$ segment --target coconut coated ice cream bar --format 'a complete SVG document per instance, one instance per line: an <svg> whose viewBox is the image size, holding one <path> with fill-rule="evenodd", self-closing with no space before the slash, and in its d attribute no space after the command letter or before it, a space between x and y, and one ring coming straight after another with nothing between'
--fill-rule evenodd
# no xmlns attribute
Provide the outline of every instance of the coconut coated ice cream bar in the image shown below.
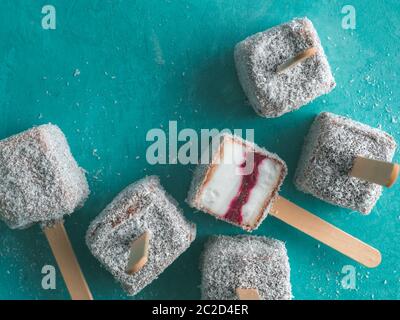
<svg viewBox="0 0 400 320"><path fill-rule="evenodd" d="M300 108L321 95L329 93L336 85L329 65L316 30L310 20L306 18L300 18L274 27L251 36L236 45L234 54L238 76L245 93L254 109L259 115L268 118L277 117Z"/></svg>
<svg viewBox="0 0 400 320"><path fill-rule="evenodd" d="M212 161L210 165L200 165L197 169L191 185L187 201L192 206L210 214L218 218L239 226L248 231L255 229L261 224L278 193L280 187L287 173L286 163L276 155L236 136L226 134L221 136L220 142L212 156ZM245 170L250 170L247 175Z"/></svg>
<svg viewBox="0 0 400 320"><path fill-rule="evenodd" d="M275 239L258 236L251 236L242 235L233 237L227 236L214 236L210 238L206 244L201 260L202 282L201 290L203 299L208 300L232 300L236 299L247 300L288 300L292 298L290 278L290 268L286 249L284 243Z"/></svg>
<svg viewBox="0 0 400 320"><path fill-rule="evenodd" d="M398 164L391 164L396 148L396 143L393 137L381 130L373 128L348 118L330 113L324 112L316 117L306 138L295 176L295 184L299 190L313 195L323 200L336 205L358 211L364 214L369 214L382 193L382 185L389 186L393 184L398 174Z"/></svg>
<svg viewBox="0 0 400 320"><path fill-rule="evenodd" d="M118 195L90 225L86 237L87 244L91 252L122 286L129 295L135 295L155 279L187 249L195 238L196 234L196 226L185 219L182 212L178 207L174 199L169 196L161 186L157 177L151 175L129 186Z"/></svg>
<svg viewBox="0 0 400 320"><path fill-rule="evenodd" d="M39 126L0 141L0 218L12 229L24 229L36 223L41 224L61 270L68 288L73 299L91 299L91 295L71 247L68 237L63 226L63 217L70 214L83 205L89 193L89 188L84 172L78 165L72 155L66 139L62 131L56 125L49 124Z"/></svg>
<svg viewBox="0 0 400 320"><path fill-rule="evenodd" d="M36 223L47 223L62 219L64 215L68 215L74 212L77 208L82 206L89 194L88 184L81 168L79 168L71 153L65 137L61 130L56 126L50 124L40 126L0 141L0 215L3 221L7 223L10 228L17 229L26 228Z"/></svg>
<svg viewBox="0 0 400 320"><path fill-rule="evenodd" d="M202 163L196 168L187 199L188 204L194 208L205 212L215 217L240 227L247 231L255 230L269 214L287 223L357 261L369 267L377 266L381 260L380 252L367 245L296 205L278 194L281 185L286 175L287 171L285 162L275 154L237 136L224 133L213 137L210 149L202 151L209 153L209 162L203 160L208 158L202 154Z"/></svg>

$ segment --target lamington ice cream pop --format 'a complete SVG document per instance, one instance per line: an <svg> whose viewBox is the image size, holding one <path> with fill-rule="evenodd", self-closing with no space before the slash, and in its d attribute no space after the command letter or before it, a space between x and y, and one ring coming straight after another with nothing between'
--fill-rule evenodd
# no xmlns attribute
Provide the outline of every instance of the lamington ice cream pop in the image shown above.
<svg viewBox="0 0 400 320"><path fill-rule="evenodd" d="M190 205L223 220L236 225L248 231L255 229L259 226L266 216L273 202L276 198L281 185L287 173L286 163L276 155L236 136L223 134L220 139L216 137L210 164L200 165L195 172L187 200ZM245 170L250 170L247 175Z"/></svg>
<svg viewBox="0 0 400 320"><path fill-rule="evenodd" d="M214 236L210 238L206 244L201 260L202 281L201 285L202 299L209 300L288 300L292 298L290 278L290 267L286 249L284 243L275 239L258 236L250 236L243 235L239 236Z"/></svg>
<svg viewBox="0 0 400 320"><path fill-rule="evenodd" d="M369 214L380 197L382 190L382 186L392 186L398 174L399 165L391 163L396 149L396 143L393 137L383 131L335 114L324 112L316 117L305 140L303 149L296 172L294 182L298 189L304 192L309 193L323 200L336 205L358 211L364 214Z"/></svg>
<svg viewBox="0 0 400 320"><path fill-rule="evenodd" d="M358 240L289 201L278 195L279 189L287 173L286 164L279 156L237 136L225 133L213 137L210 148L202 152L209 154L209 162L205 163L206 156L202 155L202 163L196 168L187 199L188 204L192 207L205 212L215 217L240 227L247 231L251 231L257 228L266 217L270 214L357 261L372 268L380 264L381 258L379 251Z"/></svg>
<svg viewBox="0 0 400 320"><path fill-rule="evenodd" d="M0 218L12 229L23 229L37 223L41 225L52 249L72 298L77 299L92 299L91 295L75 256L63 225L63 217L70 214L83 205L89 193L89 188L84 172L78 165L72 155L66 139L62 131L56 125L49 124L39 126L0 141Z"/></svg>
<svg viewBox="0 0 400 320"><path fill-rule="evenodd" d="M311 21L306 18L297 18L287 23L279 25L251 36L236 45L234 54L238 76L245 93L254 109L259 115L268 118L281 116L286 113L300 108L321 95L329 93L336 85L329 65L318 35Z"/></svg>
<svg viewBox="0 0 400 320"><path fill-rule="evenodd" d="M185 219L175 200L170 197L161 186L157 177L151 175L129 186L118 195L90 225L86 237L86 242L91 252L122 286L129 295L135 295L155 279L187 249L195 238L196 234L196 226Z"/></svg>

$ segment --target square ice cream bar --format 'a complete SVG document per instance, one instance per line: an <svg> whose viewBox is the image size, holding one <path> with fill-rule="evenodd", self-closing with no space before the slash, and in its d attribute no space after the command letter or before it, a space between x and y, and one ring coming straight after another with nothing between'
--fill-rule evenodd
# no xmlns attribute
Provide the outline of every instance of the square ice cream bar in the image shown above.
<svg viewBox="0 0 400 320"><path fill-rule="evenodd" d="M201 260L202 282L202 299L209 300L231 300L238 299L237 290L250 289L255 290L258 294L260 300L289 300L292 298L290 278L290 268L286 249L284 243L275 239L258 236L214 236L207 241Z"/></svg>
<svg viewBox="0 0 400 320"><path fill-rule="evenodd" d="M316 117L306 138L295 176L295 184L299 190L313 195L323 200L336 205L358 211L364 214L369 214L382 193L382 186L351 176L350 174L356 157L360 157L390 162L393 157L396 147L396 142L392 137L383 131L335 114L324 112Z"/></svg>
<svg viewBox="0 0 400 320"><path fill-rule="evenodd" d="M10 228L25 228L35 223L40 222L45 223L62 219L63 215L70 214L85 201L89 193L88 184L83 170L79 168L71 153L65 137L61 130L56 125L49 124L39 126L0 141L0 218L6 222Z"/></svg>
<svg viewBox="0 0 400 320"><path fill-rule="evenodd" d="M288 112L298 109L321 95L329 93L336 85L329 65L316 30L310 20L306 18L301 18L272 28L249 37L236 45L234 53L237 71L242 87L255 111L261 116L269 118L280 116Z"/></svg>
<svg viewBox="0 0 400 320"><path fill-rule="evenodd" d="M245 230L250 231L256 229L267 215L268 211L278 194L279 189L287 173L286 163L276 155L267 151L250 142L229 134L222 134L214 139L211 157L209 164L199 165L194 175L187 199L188 204L194 208L208 213L220 219L241 227Z"/></svg>
<svg viewBox="0 0 400 320"><path fill-rule="evenodd" d="M176 202L166 193L155 176L151 176L143 179L129 186L118 195L90 225L86 237L87 245L92 253L123 287L129 295L135 295L155 279L187 249L195 238L196 232L195 225L185 219L182 212L177 206ZM131 273L128 266L132 257L132 246L145 232L149 235L148 246L148 254L146 263L138 270Z"/></svg>

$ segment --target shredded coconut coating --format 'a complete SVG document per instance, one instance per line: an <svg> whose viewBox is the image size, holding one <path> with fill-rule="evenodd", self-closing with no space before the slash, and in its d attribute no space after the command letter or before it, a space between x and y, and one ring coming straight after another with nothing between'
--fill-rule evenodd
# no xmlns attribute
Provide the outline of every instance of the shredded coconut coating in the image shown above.
<svg viewBox="0 0 400 320"><path fill-rule="evenodd" d="M0 217L10 228L17 229L26 228L35 223L50 224L56 220L61 220L63 216L72 213L85 202L89 194L89 187L83 170L79 168L71 153L68 143L60 128L51 124L39 126L0 141Z"/></svg>
<svg viewBox="0 0 400 320"><path fill-rule="evenodd" d="M355 157L358 156L391 162L396 148L396 143L393 137L382 131L344 117L330 113L324 112L316 117L305 140L302 152L296 172L294 182L297 188L302 191L313 195L323 200L336 205L358 211L364 214L369 214L380 197L382 190L382 186L349 176Z"/></svg>
<svg viewBox="0 0 400 320"><path fill-rule="evenodd" d="M234 300L238 299L235 292L236 288L251 288L258 289L261 300L288 300L292 299L291 285L290 280L290 268L286 248L283 242L270 238L259 236L240 235L232 237L228 236L214 236L210 238L206 244L201 260L202 282L202 299L207 300Z"/></svg>
<svg viewBox="0 0 400 320"><path fill-rule="evenodd" d="M238 76L245 93L254 109L259 115L268 118L277 117L300 108L321 95L329 93L336 85L333 75L317 33L311 21L307 18L296 18L290 22L277 26L249 37L236 45L234 54ZM317 49L317 53L313 56L280 74L276 73L276 68L283 63L312 46Z"/></svg>
<svg viewBox="0 0 400 320"><path fill-rule="evenodd" d="M267 216L270 208L275 200L278 196L281 186L287 174L288 169L286 163L277 154L270 152L247 140L245 140L238 136L225 133L220 134L218 139L212 140L218 142L212 150L214 153L210 155L210 164L199 164L195 169L186 201L192 208L211 214L216 218L238 226L245 230L250 232L256 230ZM211 212L206 208L201 205L200 196L207 179L208 179L214 163L219 159L220 148L226 138L235 140L235 142L244 144L255 152L263 154L277 162L281 168L280 177L265 209L260 212L256 224L250 226L248 225L239 225L229 220L225 220Z"/></svg>
<svg viewBox="0 0 400 320"><path fill-rule="evenodd" d="M122 286L129 295L135 295L154 280L188 248L196 235L196 226L185 219L175 200L170 197L160 185L158 177L149 176L129 186L118 195L90 225L86 235L86 242L91 252ZM131 243L146 230L150 233L149 252L148 261L142 269L136 273L131 275L126 272L129 256Z"/></svg>

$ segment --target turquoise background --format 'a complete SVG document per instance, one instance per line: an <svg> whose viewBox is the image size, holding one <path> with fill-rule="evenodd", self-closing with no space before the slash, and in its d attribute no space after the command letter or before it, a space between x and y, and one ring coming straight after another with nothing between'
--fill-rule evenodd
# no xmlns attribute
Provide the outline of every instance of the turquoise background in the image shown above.
<svg viewBox="0 0 400 320"><path fill-rule="evenodd" d="M198 257L209 234L242 234L240 229L189 208L184 202L194 165L149 165L146 161L146 134L150 128L168 127L169 120L178 120L178 128L219 128L255 128L255 142L282 156L289 166L289 175L281 191L284 196L381 250L384 262L376 269L367 269L288 226L270 216L254 234L271 236L286 241L290 260L293 292L296 299L400 299L399 240L400 205L398 199L400 183L386 190L371 214L366 216L330 205L295 190L292 180L304 137L315 115L324 110L342 114L387 131L400 141L400 49L400 2L396 0L384 1L303 1L229 0L165 1L91 0L51 1L1 0L0 5L0 139L35 125L51 122L60 126L68 138L74 155L81 166L87 170L92 193L85 206L66 220L66 226L95 299L127 299L119 286L91 255L84 242L84 236L89 223L113 198L121 189L136 180L150 174L158 174L167 191L180 202L187 218L198 224L198 236L194 244L155 281L141 292L135 299L200 299ZM336 90L297 111L276 119L259 118L248 105L235 73L233 54L234 45L247 36L299 16L308 16L317 28L337 82ZM55 263L47 243L38 226L22 231L13 231L0 222L0 299L57 299L70 298L61 277L57 275L57 290L46 291L41 288L41 269L43 265ZM43 30L41 26L41 7L49 3L57 8L57 30ZM346 3L356 7L357 25L356 30L343 30L341 9ZM357 268L356 290L346 290L341 287L342 267L349 264ZM73 76L77 68L81 74Z"/></svg>

